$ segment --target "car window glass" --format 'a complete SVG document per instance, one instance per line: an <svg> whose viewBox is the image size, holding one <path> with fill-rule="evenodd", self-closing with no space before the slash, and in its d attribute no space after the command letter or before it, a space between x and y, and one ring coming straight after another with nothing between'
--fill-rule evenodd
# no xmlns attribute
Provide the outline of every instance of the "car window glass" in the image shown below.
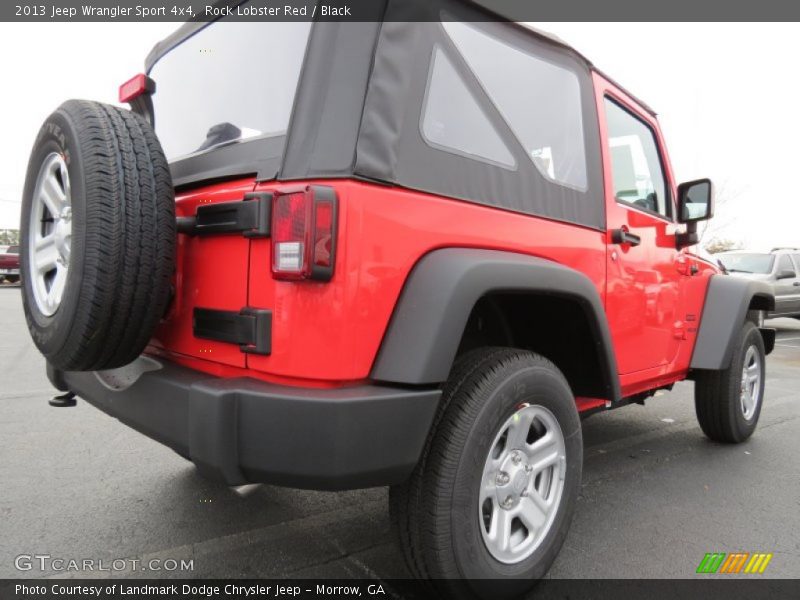
<svg viewBox="0 0 800 600"><path fill-rule="evenodd" d="M608 129L608 142L612 165L614 195L617 200L667 217L671 216L670 204L656 139L650 127L610 99L605 99L605 106Z"/></svg>
<svg viewBox="0 0 800 600"><path fill-rule="evenodd" d="M287 130L311 27L310 22L272 23L216 22L179 44L156 62L150 73L156 84L156 92L152 95L156 131L165 153L170 160L191 154L209 151L219 146L253 138L284 135Z"/></svg>
<svg viewBox="0 0 800 600"><path fill-rule="evenodd" d="M452 21L442 25L477 78L488 96L501 114L540 173L550 180L582 190L587 189L587 171L579 79L573 72L544 60L496 38L469 24Z"/></svg>
<svg viewBox="0 0 800 600"><path fill-rule="evenodd" d="M794 266L788 255L780 255L779 259L777 271L779 273L783 271L795 271Z"/></svg>
<svg viewBox="0 0 800 600"><path fill-rule="evenodd" d="M796 272L800 272L800 254L793 254L792 257L794 261L795 265L796 269L795 267Z"/></svg>
<svg viewBox="0 0 800 600"><path fill-rule="evenodd" d="M436 48L433 54L429 80L422 117L421 129L424 139L432 146L459 154L512 168L516 167L516 161L451 62L440 48Z"/></svg>
<svg viewBox="0 0 800 600"><path fill-rule="evenodd" d="M737 253L733 254L725 254L717 255L721 263L731 272L767 274L772 272L775 257L771 254L761 253Z"/></svg>

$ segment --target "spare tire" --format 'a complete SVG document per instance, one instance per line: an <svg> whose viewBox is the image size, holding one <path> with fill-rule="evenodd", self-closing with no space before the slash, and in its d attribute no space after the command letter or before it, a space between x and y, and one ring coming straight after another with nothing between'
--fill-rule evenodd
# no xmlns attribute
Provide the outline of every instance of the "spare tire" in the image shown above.
<svg viewBox="0 0 800 600"><path fill-rule="evenodd" d="M113 106L82 100L70 100L61 105L44 123L35 142L29 163L23 196L21 222L21 267L24 311L31 336L39 350L55 368L66 371L97 370L119 367L131 362L144 350L169 301L176 246L174 194L167 161L151 126L141 116Z"/></svg>

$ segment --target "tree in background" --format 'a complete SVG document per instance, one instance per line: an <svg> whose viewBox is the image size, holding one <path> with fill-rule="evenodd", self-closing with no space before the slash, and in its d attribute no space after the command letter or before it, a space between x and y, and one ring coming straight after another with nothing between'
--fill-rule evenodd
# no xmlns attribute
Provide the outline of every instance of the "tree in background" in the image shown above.
<svg viewBox="0 0 800 600"><path fill-rule="evenodd" d="M727 235L732 226L737 224L740 217L737 210L737 205L746 189L731 183L730 180L725 180L715 185L715 216L709 221L704 222L700 229L700 245L706 250L711 253L744 248L748 240Z"/></svg>
<svg viewBox="0 0 800 600"><path fill-rule="evenodd" d="M738 250L744 247L741 241L720 237L714 237L704 245L705 250L712 254L733 250Z"/></svg>

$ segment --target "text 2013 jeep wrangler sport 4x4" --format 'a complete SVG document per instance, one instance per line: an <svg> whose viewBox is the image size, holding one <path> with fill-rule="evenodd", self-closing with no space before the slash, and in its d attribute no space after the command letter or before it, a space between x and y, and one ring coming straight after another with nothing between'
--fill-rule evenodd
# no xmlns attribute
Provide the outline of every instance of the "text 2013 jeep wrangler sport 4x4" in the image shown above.
<svg viewBox="0 0 800 600"><path fill-rule="evenodd" d="M57 388L80 397L194 462L201 473L233 485L255 482L329 490L391 485L390 508L410 570L449 593L495 596L480 580L503 578L509 594L524 591L548 569L564 540L579 491L582 466L581 415L638 401L683 379L694 379L697 417L712 440L740 443L754 432L764 398L765 356L774 346L774 331L760 327L759 316L775 307L769 286L727 276L686 249L697 243L696 222L713 216L711 182L703 179L676 186L655 113L559 40L488 14L468 1L385 0L375 22L191 23L157 45L146 60L146 71L119 89L132 111L87 101L67 101L46 120L33 149L24 196L22 258L25 313L34 341L47 359L50 379Z"/></svg>

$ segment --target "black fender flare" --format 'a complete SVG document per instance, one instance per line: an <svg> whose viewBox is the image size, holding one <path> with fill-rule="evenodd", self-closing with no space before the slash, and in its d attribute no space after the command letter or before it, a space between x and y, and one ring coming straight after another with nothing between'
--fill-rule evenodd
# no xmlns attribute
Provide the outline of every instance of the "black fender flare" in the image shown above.
<svg viewBox="0 0 800 600"><path fill-rule="evenodd" d="M411 272L404 286L383 340L370 376L373 380L412 385L439 384L447 379L469 317L476 303L484 296L493 292L526 292L561 297L578 302L585 312L593 332L607 399L616 402L621 395L615 355L604 309L595 284L583 273L552 261L511 252L481 249L447 248L432 251L421 258Z"/></svg>
<svg viewBox="0 0 800 600"><path fill-rule="evenodd" d="M733 352L733 345L740 328L744 323L753 300L757 299L758 308L767 311L774 310L775 301L773 288L767 282L749 280L722 274L711 275L707 289L698 333L690 364L691 369L719 370L727 368L730 364ZM774 344L774 331L761 328L768 354Z"/></svg>

